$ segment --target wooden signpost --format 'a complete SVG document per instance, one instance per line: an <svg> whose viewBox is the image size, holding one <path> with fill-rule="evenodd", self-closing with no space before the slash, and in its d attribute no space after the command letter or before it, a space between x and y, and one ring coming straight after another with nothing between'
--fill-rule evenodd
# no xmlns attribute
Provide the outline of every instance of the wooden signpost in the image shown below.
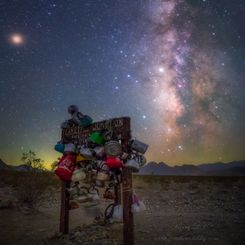
<svg viewBox="0 0 245 245"><path fill-rule="evenodd" d="M79 126L75 126L62 130L62 141L72 142L75 144L86 144L88 138L91 133L105 129L113 132L121 142L122 148L124 150L126 150L129 141L131 137L130 121L130 117L123 117L119 118L115 118L94 123L90 126L84 129ZM133 192L132 187L132 171L127 168L123 168L122 175L122 184L115 188L115 194L116 198L115 202L123 204L123 235L124 245L134 245L134 228L133 215L131 211L132 199ZM66 190L67 187L69 187L69 183L64 183L63 181L61 192L61 200L60 223L60 232L67 234L69 231L69 194ZM122 201L121 198L121 192L122 194Z"/></svg>

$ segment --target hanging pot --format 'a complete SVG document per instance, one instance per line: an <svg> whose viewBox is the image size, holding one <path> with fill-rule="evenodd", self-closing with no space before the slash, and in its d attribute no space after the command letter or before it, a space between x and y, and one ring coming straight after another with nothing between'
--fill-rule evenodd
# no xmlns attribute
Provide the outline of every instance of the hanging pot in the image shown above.
<svg viewBox="0 0 245 245"><path fill-rule="evenodd" d="M60 160L57 167L54 172L61 180L68 182L71 180L72 174L74 170L76 161L76 155L74 154L64 154Z"/></svg>
<svg viewBox="0 0 245 245"><path fill-rule="evenodd" d="M76 111L78 112L74 112L72 115L72 120L76 125L80 125L80 121L84 115L80 112Z"/></svg>
<svg viewBox="0 0 245 245"><path fill-rule="evenodd" d="M77 112L79 111L79 110L78 106L74 105L70 105L68 108L68 113L72 115Z"/></svg>
<svg viewBox="0 0 245 245"><path fill-rule="evenodd" d="M81 169L77 169L73 172L71 180L74 182L79 182L84 180L86 176L85 171L84 173L83 169L79 168Z"/></svg>
<svg viewBox="0 0 245 245"><path fill-rule="evenodd" d="M65 145L58 142L54 147L54 148L57 152L64 153L65 147Z"/></svg>
<svg viewBox="0 0 245 245"><path fill-rule="evenodd" d="M79 121L80 126L84 128L90 126L91 125L93 121L92 118L87 115L83 115L82 118L79 119L80 123Z"/></svg>
<svg viewBox="0 0 245 245"><path fill-rule="evenodd" d="M136 155L136 157L134 158L138 163L141 168L145 163L146 165L146 158L142 155Z"/></svg>
<svg viewBox="0 0 245 245"><path fill-rule="evenodd" d="M66 129L70 127L71 127L71 125L69 121L67 119L66 121L62 123L60 127L62 128L60 129Z"/></svg>
<svg viewBox="0 0 245 245"><path fill-rule="evenodd" d="M80 154L77 156L77 162L80 162L88 160L83 156Z"/></svg>
<svg viewBox="0 0 245 245"><path fill-rule="evenodd" d="M134 139L132 141L131 139L130 145L131 149L135 151L143 154L147 151L148 147L148 145L138 140Z"/></svg>
<svg viewBox="0 0 245 245"><path fill-rule="evenodd" d="M138 162L134 159L130 159L128 160L127 160L124 166L132 169L133 172L139 172L139 166Z"/></svg>
<svg viewBox="0 0 245 245"><path fill-rule="evenodd" d="M75 153L76 152L76 148L75 144L71 143L67 143L69 144L65 144L64 151L65 152L70 152Z"/></svg>
<svg viewBox="0 0 245 245"><path fill-rule="evenodd" d="M90 160L95 159L94 155L94 151L91 149L83 146L83 147L80 148L80 154L85 158L88 160Z"/></svg>
<svg viewBox="0 0 245 245"><path fill-rule="evenodd" d="M108 156L106 159L106 165L111 168L121 168L123 165L122 161L118 158L113 156Z"/></svg>
<svg viewBox="0 0 245 245"><path fill-rule="evenodd" d="M89 139L90 141L97 144L102 145L105 143L105 138L104 140L103 134L102 134L99 132L94 132L90 134Z"/></svg>
<svg viewBox="0 0 245 245"><path fill-rule="evenodd" d="M117 141L110 141L106 143L105 146L105 154L108 156L120 156L122 153L122 149L121 144Z"/></svg>
<svg viewBox="0 0 245 245"><path fill-rule="evenodd" d="M105 153L105 150L103 146L97 146L93 149L97 158L103 158Z"/></svg>

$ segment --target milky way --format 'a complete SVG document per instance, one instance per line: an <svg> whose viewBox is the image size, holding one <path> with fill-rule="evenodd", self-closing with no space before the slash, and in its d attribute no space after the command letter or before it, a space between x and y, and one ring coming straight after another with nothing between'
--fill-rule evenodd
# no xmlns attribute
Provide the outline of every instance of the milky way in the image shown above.
<svg viewBox="0 0 245 245"><path fill-rule="evenodd" d="M244 10L245 6L243 1L180 0L114 1L34 1L10 4L7 0L1 3L0 16L1 29L0 34L1 49L0 64L0 98L2 115L0 126L1 139L0 157L10 163L18 163L22 153L30 149L34 151L49 164L59 156L52 147L60 138L60 123L68 117L66 109L69 104L77 104L83 113L88 114L97 121L112 117L131 116L133 135L150 145L147 155L148 161L164 161L170 164L228 161L244 159L245 130L244 61ZM20 46L18 37L13 43L13 34L23 38Z"/></svg>
<svg viewBox="0 0 245 245"><path fill-rule="evenodd" d="M231 89L225 74L224 63L217 65L220 61L216 55L223 52L219 48L215 48L211 45L213 37L215 33L200 32L195 25L194 19L200 18L200 14L196 8L185 1L156 1L150 6L148 10L150 25L149 35L143 41L143 47L147 46L151 47L143 54L149 57L149 62L143 65L142 71L146 71L146 76L151 87L150 95L152 99L152 115L156 120L155 130L151 129L155 134L151 142L152 148L154 149L152 154L158 154L160 149L163 156L172 160L177 156L177 160L182 151L187 151L191 155L194 150L199 158L204 159L203 155L210 154L214 154L219 155L218 160L222 160L222 155L227 145L225 142L230 140L229 135L227 138L227 132L226 121L231 121L227 116L223 117L222 113L227 113L229 105L229 90ZM202 47L198 42L202 37L205 41ZM192 37L196 35L200 35L194 39L194 43Z"/></svg>

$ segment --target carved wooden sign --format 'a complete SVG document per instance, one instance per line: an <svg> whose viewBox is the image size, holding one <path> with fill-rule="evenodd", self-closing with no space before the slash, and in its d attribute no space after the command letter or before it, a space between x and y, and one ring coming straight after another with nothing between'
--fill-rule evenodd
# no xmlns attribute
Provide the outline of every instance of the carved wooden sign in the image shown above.
<svg viewBox="0 0 245 245"><path fill-rule="evenodd" d="M120 118L115 118L98 122L93 123L92 125L86 128L82 128L81 126L75 126L65 129L62 130L62 140L72 142L78 144L85 144L87 141L89 136L92 132L99 131L106 129L106 130L113 131L113 133L117 135L117 138L123 141L124 139L128 139L130 136L130 118L128 117L122 117Z"/></svg>

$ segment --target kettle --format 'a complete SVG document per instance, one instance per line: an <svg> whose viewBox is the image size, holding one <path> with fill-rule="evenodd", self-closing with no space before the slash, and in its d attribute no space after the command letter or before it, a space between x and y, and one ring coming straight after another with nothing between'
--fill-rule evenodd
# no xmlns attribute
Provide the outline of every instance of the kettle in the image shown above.
<svg viewBox="0 0 245 245"><path fill-rule="evenodd" d="M140 153L143 154L147 151L148 147L148 145L138 140L134 139L133 138L130 142L130 148L135 151Z"/></svg>
<svg viewBox="0 0 245 245"><path fill-rule="evenodd" d="M121 168L123 165L122 161L118 158L114 156L107 156L106 161L106 165L111 168Z"/></svg>
<svg viewBox="0 0 245 245"><path fill-rule="evenodd" d="M134 159L131 159L127 160L124 166L132 169L133 172L139 172L139 163Z"/></svg>
<svg viewBox="0 0 245 245"><path fill-rule="evenodd" d="M121 144L117 141L112 140L108 142L105 145L105 154L108 156L120 156L122 153L122 149Z"/></svg>
<svg viewBox="0 0 245 245"><path fill-rule="evenodd" d="M54 146L54 148L57 152L64 153L65 147L65 145L59 142Z"/></svg>
<svg viewBox="0 0 245 245"><path fill-rule="evenodd" d="M99 145L103 145L105 143L105 139L102 133L100 132L94 132L90 134L89 139L90 141Z"/></svg>
<svg viewBox="0 0 245 245"><path fill-rule="evenodd" d="M64 154L60 160L57 167L56 168L54 172L60 179L64 181L69 182L71 181L72 174L75 168L76 158L76 156L77 155L69 153L71 154Z"/></svg>
<svg viewBox="0 0 245 245"><path fill-rule="evenodd" d="M83 169L79 168L81 169L77 169L73 172L71 180L73 181L71 182L79 182L84 180L86 176L85 171L84 173Z"/></svg>

